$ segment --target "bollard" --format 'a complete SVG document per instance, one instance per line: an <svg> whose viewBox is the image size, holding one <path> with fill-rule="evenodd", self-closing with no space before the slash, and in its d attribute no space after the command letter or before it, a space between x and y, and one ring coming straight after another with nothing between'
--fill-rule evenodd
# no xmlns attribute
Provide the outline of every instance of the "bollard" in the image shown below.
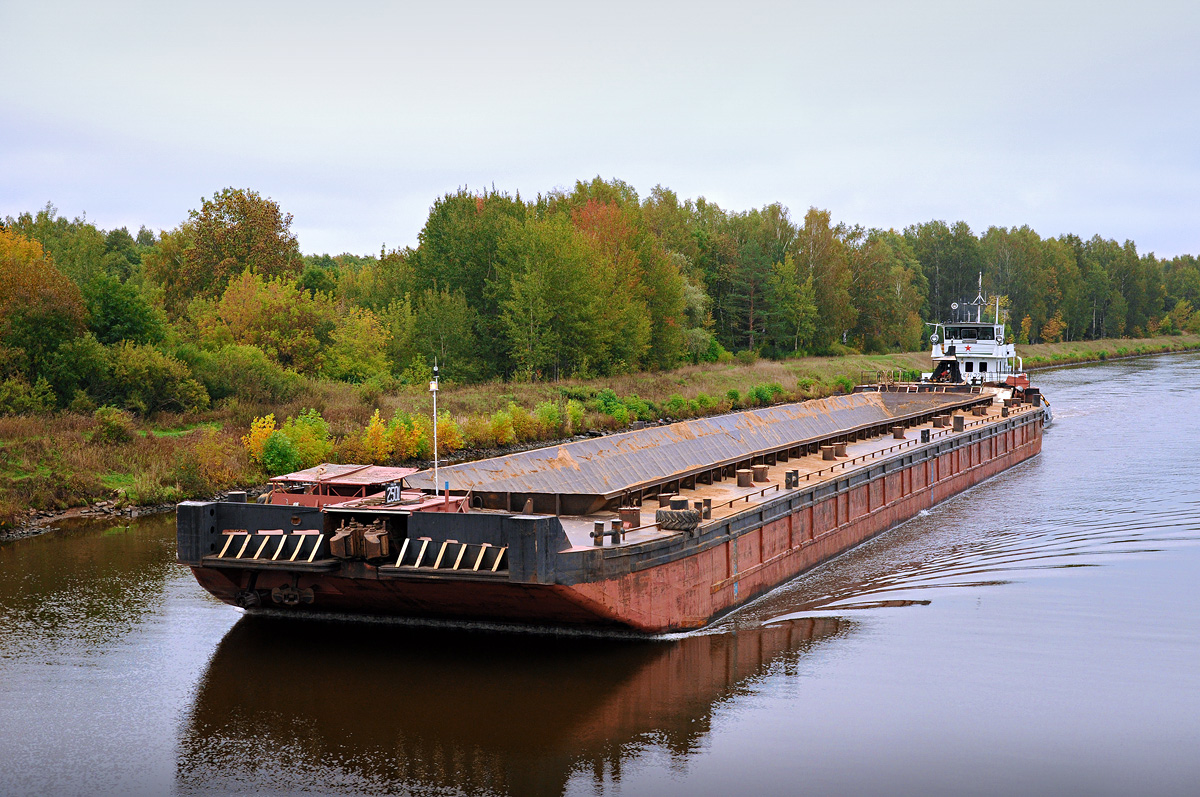
<svg viewBox="0 0 1200 797"><path fill-rule="evenodd" d="M673 510L684 510L688 509L688 501L685 497L673 496L669 502L669 508Z"/></svg>
<svg viewBox="0 0 1200 797"><path fill-rule="evenodd" d="M1005 418L1009 416L1010 411L1008 406L1004 406L1001 410L1001 417Z"/></svg>
<svg viewBox="0 0 1200 797"><path fill-rule="evenodd" d="M905 428L902 426L894 426L892 428L893 438L899 440L905 439Z"/></svg>
<svg viewBox="0 0 1200 797"><path fill-rule="evenodd" d="M711 519L712 503L712 498L704 498L701 503L702 505L702 518L706 520Z"/></svg>
<svg viewBox="0 0 1200 797"><path fill-rule="evenodd" d="M831 461L835 459L835 447L832 445L822 445L821 448L822 459L826 461Z"/></svg>
<svg viewBox="0 0 1200 797"><path fill-rule="evenodd" d="M594 521L594 529L591 536L593 537L595 546L603 546L605 533L604 530L604 521Z"/></svg>
<svg viewBox="0 0 1200 797"><path fill-rule="evenodd" d="M737 487L752 487L753 471L749 469L736 469Z"/></svg>
<svg viewBox="0 0 1200 797"><path fill-rule="evenodd" d="M765 465L752 465L752 479L756 482L764 482L768 481L768 466L764 464Z"/></svg>
<svg viewBox="0 0 1200 797"><path fill-rule="evenodd" d="M924 427L921 431L921 443L929 443L931 439L931 430Z"/></svg>
<svg viewBox="0 0 1200 797"><path fill-rule="evenodd" d="M234 503L247 503L247 493L243 491L232 491L226 494L226 501Z"/></svg>
<svg viewBox="0 0 1200 797"><path fill-rule="evenodd" d="M836 457L847 457L847 443L843 442L839 442L834 444L834 452Z"/></svg>
<svg viewBox="0 0 1200 797"><path fill-rule="evenodd" d="M657 496L660 508L669 507L671 499L674 497L674 494L666 493L662 493Z"/></svg>
<svg viewBox="0 0 1200 797"><path fill-rule="evenodd" d="M965 416L956 413L953 417L953 431L958 432L962 432L965 428Z"/></svg>

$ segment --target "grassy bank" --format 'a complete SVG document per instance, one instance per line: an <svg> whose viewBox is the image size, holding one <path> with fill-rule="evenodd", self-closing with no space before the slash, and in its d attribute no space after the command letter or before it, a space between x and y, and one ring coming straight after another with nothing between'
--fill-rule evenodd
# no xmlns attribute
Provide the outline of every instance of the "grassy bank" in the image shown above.
<svg viewBox="0 0 1200 797"><path fill-rule="evenodd" d="M162 415L142 421L121 413L43 415L0 418L0 526L19 524L29 509L60 510L110 499L126 504L150 505L209 495L224 489L261 483L267 475L262 465L250 457L242 441L254 420L272 414L280 421L315 408L329 429L322 457L338 461L408 462L428 455L430 396L423 387L384 392L375 387L311 381L291 402L275 405L228 400L211 411L187 415ZM595 429L619 429L636 419L683 418L835 394L889 372L909 377L929 367L928 352L710 364L591 380L567 380L556 383L493 383L465 386L443 385L438 408L448 416L438 424L447 455L465 455L517 444L536 444ZM1144 339L1091 341L1018 347L1028 369L1200 348L1200 335ZM380 435L402 427L405 416L409 418L408 446L382 446Z"/></svg>

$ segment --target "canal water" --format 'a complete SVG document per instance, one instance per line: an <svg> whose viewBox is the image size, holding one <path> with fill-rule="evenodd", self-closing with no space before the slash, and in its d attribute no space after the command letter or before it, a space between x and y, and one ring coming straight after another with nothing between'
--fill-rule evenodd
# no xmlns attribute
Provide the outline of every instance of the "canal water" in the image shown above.
<svg viewBox="0 0 1200 797"><path fill-rule="evenodd" d="M1040 455L763 598L705 633L652 642L247 616L210 598L175 561L172 517L75 528L0 544L0 795L114 794L500 794L531 795L886 794L1197 794L1200 779L1200 355L1171 355L1057 370L1037 375L1056 415Z"/></svg>

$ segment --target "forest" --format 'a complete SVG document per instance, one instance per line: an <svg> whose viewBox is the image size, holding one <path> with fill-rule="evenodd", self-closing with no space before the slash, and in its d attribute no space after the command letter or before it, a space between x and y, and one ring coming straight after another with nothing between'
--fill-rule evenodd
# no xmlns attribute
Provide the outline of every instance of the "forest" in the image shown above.
<svg viewBox="0 0 1200 797"><path fill-rule="evenodd" d="M774 358L917 350L927 341L926 321L944 319L951 301L973 297L979 271L987 294L997 295L1017 344L1156 335L1200 328L1200 264L1190 255L1164 259L1100 236L1043 238L1030 228L990 227L978 235L964 222L928 221L896 232L834 222L830 212L811 207L800 220L778 203L736 212L656 186L644 198L623 181L596 179L527 200L494 190L452 192L434 201L415 248L382 249L378 254L302 254L287 212L252 190L227 188L204 200L174 230L101 230L85 218L66 219L51 205L0 222L0 414L117 406L139 415L198 410L231 397L266 401L286 399L305 379L374 384L384 391L426 382L435 360L449 384L601 377L744 357Z"/></svg>

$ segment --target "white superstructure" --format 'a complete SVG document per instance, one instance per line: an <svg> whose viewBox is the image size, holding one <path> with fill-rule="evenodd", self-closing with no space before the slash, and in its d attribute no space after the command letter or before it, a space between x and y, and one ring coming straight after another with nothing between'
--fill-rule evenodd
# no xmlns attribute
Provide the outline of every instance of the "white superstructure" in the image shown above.
<svg viewBox="0 0 1200 797"><path fill-rule="evenodd" d="M980 277L980 290L976 300L961 309L956 302L951 308L966 320L933 324L934 330L930 337L935 368L933 372L923 374L923 380L956 383L981 384L989 382L1004 382L1007 377L1023 373L1021 358L1016 355L1014 344L1005 340L1005 325L999 322L1000 314L999 299L996 300L994 322L985 322L982 318L983 310L987 303L983 298Z"/></svg>

